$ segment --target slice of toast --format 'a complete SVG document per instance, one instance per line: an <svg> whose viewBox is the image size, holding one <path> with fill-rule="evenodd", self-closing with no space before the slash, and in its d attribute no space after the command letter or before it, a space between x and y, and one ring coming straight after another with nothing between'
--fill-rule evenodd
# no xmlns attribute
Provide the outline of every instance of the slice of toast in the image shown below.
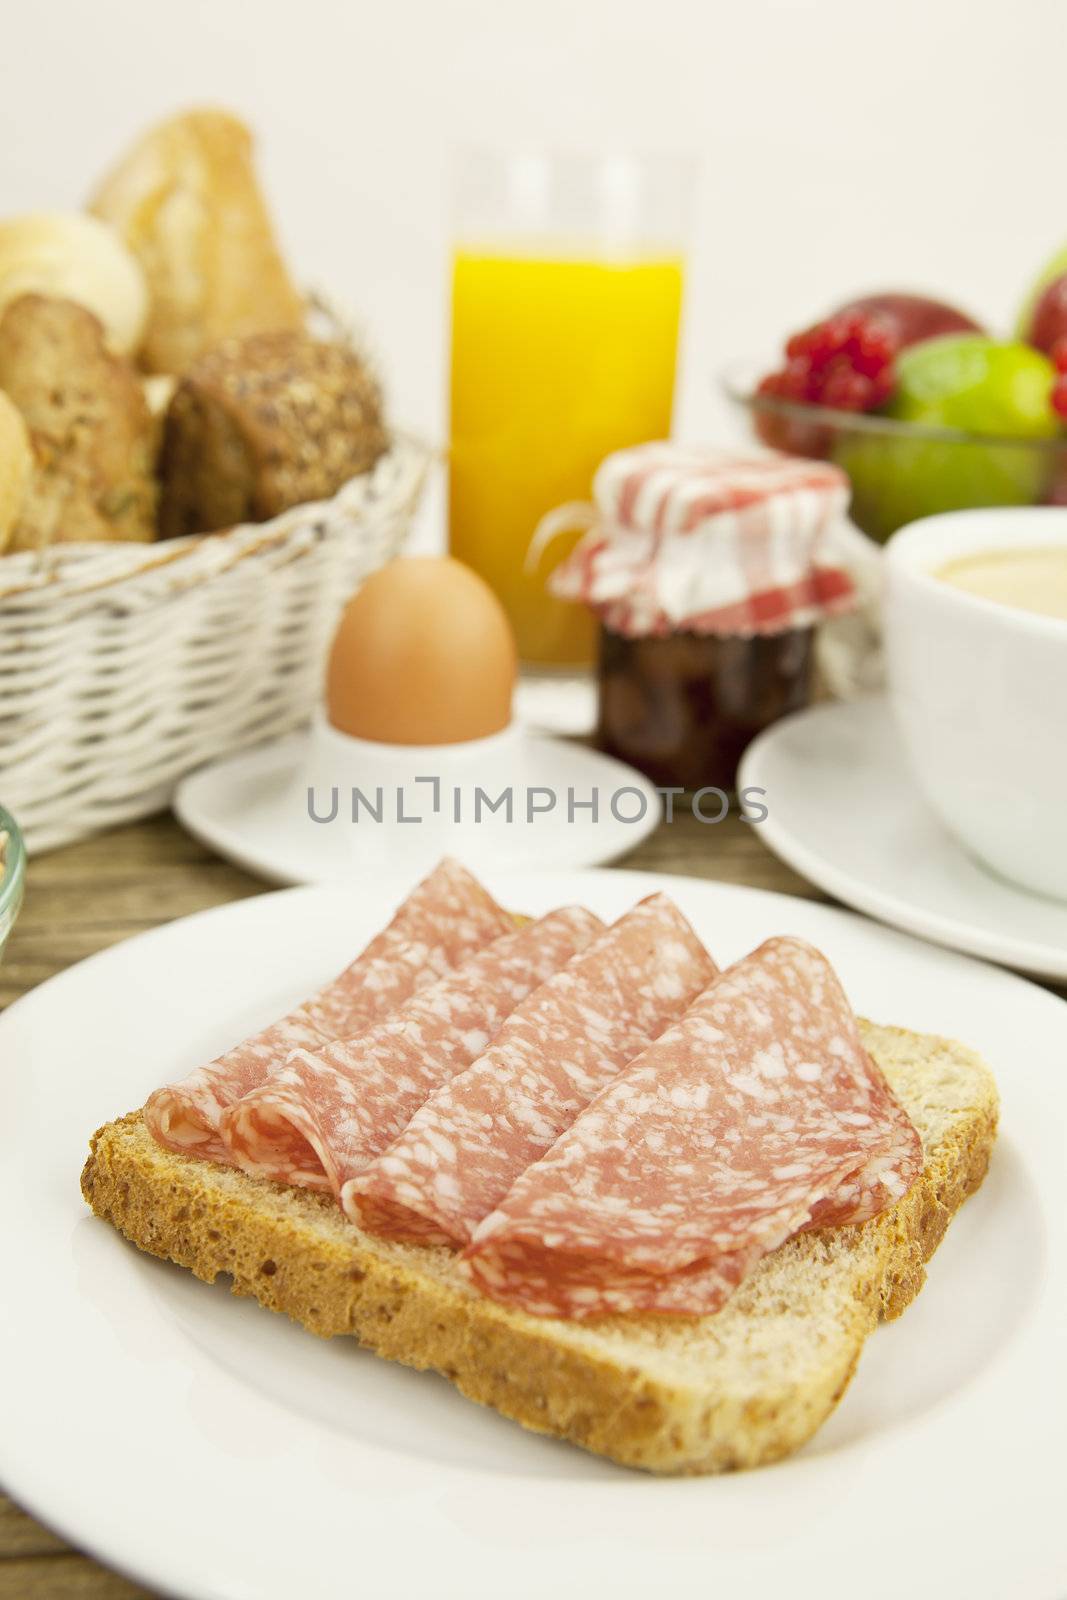
<svg viewBox="0 0 1067 1600"><path fill-rule="evenodd" d="M766 1258L717 1315L705 1317L621 1316L584 1324L535 1317L497 1305L466 1284L447 1249L386 1244L347 1222L331 1198L245 1176L236 1170L171 1153L154 1143L137 1112L104 1126L93 1138L81 1185L88 1204L142 1249L188 1268L205 1281L232 1274L233 1291L290 1316L318 1335L351 1334L386 1358L443 1373L466 1395L537 1431L559 1436L626 1465L663 1473L704 1473L772 1462L803 1445L835 1406L855 1370L865 1339L880 1317L896 1317L922 1287L927 1262L956 1210L983 1180L995 1135L998 1105L992 1074L973 1052L949 1040L863 1023L865 1041L923 1137L924 1173L900 1204L863 1226L799 1235Z"/></svg>

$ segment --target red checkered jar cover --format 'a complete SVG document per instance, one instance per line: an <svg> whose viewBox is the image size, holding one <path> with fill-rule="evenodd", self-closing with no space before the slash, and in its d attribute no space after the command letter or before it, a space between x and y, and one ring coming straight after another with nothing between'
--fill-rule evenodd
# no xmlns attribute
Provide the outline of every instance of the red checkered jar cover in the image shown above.
<svg viewBox="0 0 1067 1600"><path fill-rule="evenodd" d="M609 629L631 639L682 632L718 636L768 636L814 624L852 609L857 600L852 578L826 555L826 546L848 511L848 477L832 464L771 453L742 452L658 442L616 452L604 460L594 478L595 519L570 556L552 574L549 587L557 597L590 605Z"/></svg>

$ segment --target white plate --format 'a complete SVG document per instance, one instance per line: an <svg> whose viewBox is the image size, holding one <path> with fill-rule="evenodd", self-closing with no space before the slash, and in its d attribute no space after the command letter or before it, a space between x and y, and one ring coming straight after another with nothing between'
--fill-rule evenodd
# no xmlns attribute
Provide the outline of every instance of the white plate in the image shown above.
<svg viewBox="0 0 1067 1600"><path fill-rule="evenodd" d="M276 1015L344 963L391 909L381 890L302 889L256 898L168 925L80 964L13 1006L0 1020L0 1214L5 1219L3 1315L0 1319L0 1476L15 1498L92 1553L171 1594L203 1600L314 1600L353 1594L435 1600L723 1595L753 1600L885 1600L966 1595L972 1600L1051 1600L1067 1571L1062 1481L1065 1272L1064 1139L1067 1122L1067 1005L1022 979L928 947L840 911L751 890L637 873L497 874L489 884L506 903L538 911L575 898L610 916L660 885L673 894L723 962L775 932L814 939L837 964L856 1006L875 1018L964 1037L987 1054L1003 1092L1003 1128L988 1181L951 1228L920 1298L900 1322L876 1331L840 1410L800 1456L773 1468L721 1478L656 1481L527 1432L461 1399L442 1379L384 1363L347 1340L320 1342L286 1321L140 1254L85 1210L76 1185L89 1131L156 1087Z"/></svg>
<svg viewBox="0 0 1067 1600"><path fill-rule="evenodd" d="M769 816L754 830L775 854L824 890L848 904L923 938L1052 979L1067 979L1067 904L1029 893L994 875L969 855L927 807L912 778L886 699L881 696L819 706L784 719L759 736L744 755L738 785L764 788Z"/></svg>
<svg viewBox="0 0 1067 1600"><path fill-rule="evenodd" d="M443 785L445 814L433 828L397 825L387 799L382 823L374 823L364 811L356 824L342 812L329 824L316 823L308 814L306 787L298 780L306 760L308 735L301 733L238 753L194 772L178 786L173 803L176 816L188 830L221 855L270 882L289 885L327 883L365 876L368 869L413 875L430 868L442 853L441 822L451 823L448 776ZM547 868L590 867L612 861L634 848L654 830L662 817L662 800L653 785L634 769L593 749L527 732L513 758L517 798L513 820L487 814L476 826L469 815L473 798L468 784L463 787L464 831L450 825L446 847L478 872L514 868L536 859ZM525 819L521 796L526 787L541 786L557 797L553 810ZM599 797L596 821L585 803L595 790ZM577 803L570 813L567 796L572 789ZM430 806L430 792L415 797Z"/></svg>

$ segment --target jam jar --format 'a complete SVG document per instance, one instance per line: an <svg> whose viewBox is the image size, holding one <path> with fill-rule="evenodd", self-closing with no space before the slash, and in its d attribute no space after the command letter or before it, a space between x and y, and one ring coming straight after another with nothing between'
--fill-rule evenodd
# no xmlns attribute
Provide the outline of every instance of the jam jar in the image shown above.
<svg viewBox="0 0 1067 1600"><path fill-rule="evenodd" d="M751 739L777 718L802 707L809 701L812 676L814 628L789 628L773 635L752 637L701 635L680 630L668 636L627 638L602 625L600 643L597 742L602 749L644 772L654 783L666 787L732 789L740 758Z"/></svg>
<svg viewBox="0 0 1067 1600"><path fill-rule="evenodd" d="M857 596L849 573L833 561L834 538L848 511L848 478L834 465L779 455L657 443L617 452L596 473L588 530L549 581L555 595L588 605L600 619L598 742L602 748L641 770L662 787L733 787L741 754L754 736L782 715L804 707L810 698L817 624L853 608Z"/></svg>

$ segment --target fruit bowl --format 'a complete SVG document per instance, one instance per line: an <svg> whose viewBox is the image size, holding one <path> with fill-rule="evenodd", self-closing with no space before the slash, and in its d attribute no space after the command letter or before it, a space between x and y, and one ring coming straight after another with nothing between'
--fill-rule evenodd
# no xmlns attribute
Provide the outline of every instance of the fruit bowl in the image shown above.
<svg viewBox="0 0 1067 1600"><path fill-rule="evenodd" d="M759 441L792 454L831 460L848 473L852 486L851 518L869 537L882 544L903 524L948 510L1036 504L1067 504L1067 437L1021 438L932 426L869 413L844 411L756 392L759 377L770 368L765 364L731 368L723 377L723 387L730 400L747 414L749 425Z"/></svg>
<svg viewBox="0 0 1067 1600"><path fill-rule="evenodd" d="M18 915L23 899L26 857L21 833L13 817L0 806L0 836L4 836L3 848L0 852L0 957L2 957L7 941Z"/></svg>

